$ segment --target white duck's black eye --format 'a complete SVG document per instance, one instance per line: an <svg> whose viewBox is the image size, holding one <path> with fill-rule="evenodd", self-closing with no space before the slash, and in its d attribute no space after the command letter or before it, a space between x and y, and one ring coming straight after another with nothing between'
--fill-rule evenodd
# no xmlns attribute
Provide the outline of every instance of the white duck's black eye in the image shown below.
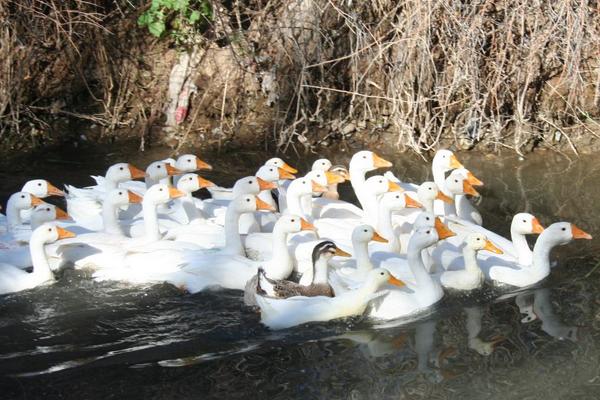
<svg viewBox="0 0 600 400"><path fill-rule="evenodd" d="M434 189L430 187L429 188L430 191Z"/></svg>
<svg viewBox="0 0 600 400"><path fill-rule="evenodd" d="M250 202L250 199L247 198L246 201L249 202Z"/></svg>
<svg viewBox="0 0 600 400"><path fill-rule="evenodd" d="M46 211L50 212L51 211L50 208L46 208Z"/></svg>
<svg viewBox="0 0 600 400"><path fill-rule="evenodd" d="M163 190L163 188L161 188L158 190L162 192Z"/></svg>
<svg viewBox="0 0 600 400"><path fill-rule="evenodd" d="M455 179L455 183L458 183L458 180Z"/></svg>
<svg viewBox="0 0 600 400"><path fill-rule="evenodd" d="M188 159L187 162L190 163L193 161L190 159Z"/></svg>
<svg viewBox="0 0 600 400"><path fill-rule="evenodd" d="M383 183L382 179L381 181L380 179L379 183Z"/></svg>
<svg viewBox="0 0 600 400"><path fill-rule="evenodd" d="M120 167L119 170L121 170L121 171L125 169L122 167Z"/></svg>
<svg viewBox="0 0 600 400"><path fill-rule="evenodd" d="M271 169L269 169L270 172L274 172L273 171L272 167Z"/></svg>
<svg viewBox="0 0 600 400"><path fill-rule="evenodd" d="M326 163L324 162L322 162L322 165L326 165Z"/></svg>
<svg viewBox="0 0 600 400"><path fill-rule="evenodd" d="M430 234L432 232L429 230L425 233Z"/></svg>
<svg viewBox="0 0 600 400"><path fill-rule="evenodd" d="M161 167L161 165L157 165L157 168L160 169Z"/></svg>
<svg viewBox="0 0 600 400"><path fill-rule="evenodd" d="M42 183L38 183L38 186L41 187L42 185Z"/></svg>
<svg viewBox="0 0 600 400"><path fill-rule="evenodd" d="M25 195L21 195L21 198L24 199L25 197Z"/></svg>
<svg viewBox="0 0 600 400"><path fill-rule="evenodd" d="M526 223L526 220L523 220L523 223Z"/></svg>
<svg viewBox="0 0 600 400"><path fill-rule="evenodd" d="M431 219L428 217L426 217L426 220L429 221Z"/></svg>
<svg viewBox="0 0 600 400"><path fill-rule="evenodd" d="M319 174L317 174L316 177L319 178L322 176Z"/></svg>
<svg viewBox="0 0 600 400"><path fill-rule="evenodd" d="M399 199L401 197L398 195L396 195L396 199Z"/></svg>
<svg viewBox="0 0 600 400"><path fill-rule="evenodd" d="M366 229L364 229L364 232L367 233L369 231Z"/></svg>
<svg viewBox="0 0 600 400"><path fill-rule="evenodd" d="M251 180L249 180L248 183L251 184L254 182Z"/></svg>
<svg viewBox="0 0 600 400"><path fill-rule="evenodd" d="M190 177L189 180L192 181L193 179L193 177Z"/></svg>
<svg viewBox="0 0 600 400"><path fill-rule="evenodd" d="M302 181L302 184L306 184L306 181Z"/></svg>
<svg viewBox="0 0 600 400"><path fill-rule="evenodd" d="M363 159L367 159L367 158L366 154L364 157L363 155Z"/></svg>
<svg viewBox="0 0 600 400"><path fill-rule="evenodd" d="M480 238L475 239L478 241L479 241L482 239Z"/></svg>
<svg viewBox="0 0 600 400"><path fill-rule="evenodd" d="M120 192L117 194L121 195L124 193Z"/></svg>
<svg viewBox="0 0 600 400"><path fill-rule="evenodd" d="M383 276L386 274L384 272L380 272L380 275Z"/></svg>
<svg viewBox="0 0 600 400"><path fill-rule="evenodd" d="M294 223L295 221L295 219L291 219L291 222Z"/></svg>
<svg viewBox="0 0 600 400"><path fill-rule="evenodd" d="M48 228L48 232L51 232L53 230L50 228Z"/></svg>
<svg viewBox="0 0 600 400"><path fill-rule="evenodd" d="M566 231L566 228L564 227L563 226L562 231Z"/></svg>

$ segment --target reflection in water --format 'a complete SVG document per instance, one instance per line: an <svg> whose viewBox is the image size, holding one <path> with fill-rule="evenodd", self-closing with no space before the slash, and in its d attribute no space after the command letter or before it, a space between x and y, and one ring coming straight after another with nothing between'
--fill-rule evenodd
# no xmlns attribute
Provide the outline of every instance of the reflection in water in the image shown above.
<svg viewBox="0 0 600 400"><path fill-rule="evenodd" d="M360 319L308 325L273 333L260 324L258 316L244 307L238 291L224 291L185 295L165 284L143 288L93 282L78 273L66 272L54 286L0 298L0 392L3 398L76 398L95 399L118 398L288 399L292 398L417 399L447 398L476 399L596 398L600 388L600 274L596 252L598 245L593 242L558 249L553 255L559 265L539 288L515 293L490 304L488 297L446 298L434 314L408 325L380 328ZM593 234L600 230L596 204L600 196L600 165L592 157L573 162L551 152L520 161L515 157L485 157L469 153L460 155L461 161L486 183L480 207L486 226L508 237L512 215L523 210L534 213L544 225L560 220L572 221ZM0 170L3 200L31 175L43 175L57 184L67 181L78 186L92 183L86 175L103 173L108 163L127 160L140 167L169 154L163 150L129 154L121 150L101 156L96 148L92 154L82 151L72 154L39 156ZM216 168L205 177L225 186L250 172L271 154L239 153L235 157L201 154ZM402 154L395 159L395 172L415 183L430 178L429 167L414 156ZM305 171L314 157L288 161L297 168ZM330 155L334 164L348 163L345 153ZM339 187L343 198L352 198L347 185Z"/></svg>

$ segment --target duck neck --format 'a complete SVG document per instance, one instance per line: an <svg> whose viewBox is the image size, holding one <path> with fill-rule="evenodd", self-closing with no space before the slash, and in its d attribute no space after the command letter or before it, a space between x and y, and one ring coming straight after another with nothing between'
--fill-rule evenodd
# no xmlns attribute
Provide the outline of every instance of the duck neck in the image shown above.
<svg viewBox="0 0 600 400"><path fill-rule="evenodd" d="M33 267L33 271L32 274L38 278L42 282L44 282L53 279L53 275L48 262L47 259L44 248L45 243L36 238L32 237L30 243L30 254Z"/></svg>
<svg viewBox="0 0 600 400"><path fill-rule="evenodd" d="M353 240L353 244L354 254L356 261L356 267L358 271L364 273L369 271L373 269L374 267L370 259L368 251L368 243L363 241Z"/></svg>
<svg viewBox="0 0 600 400"><path fill-rule="evenodd" d="M268 277L272 279L287 279L293 271L293 263L287 245L287 232L283 231L276 226L273 231L272 235L273 245L273 251L271 260L266 266L266 272Z"/></svg>
<svg viewBox="0 0 600 400"><path fill-rule="evenodd" d="M409 242L407 256L409 267L415 278L417 286L421 289L434 286L434 282L431 277L427 271L423 262L421 254L423 249L413 243Z"/></svg>
<svg viewBox="0 0 600 400"><path fill-rule="evenodd" d="M350 181L351 185L360 204L364 211L368 200L365 197L366 193L364 191L365 181L365 177L366 171L360 168L354 167L351 164L349 171L350 177Z"/></svg>
<svg viewBox="0 0 600 400"><path fill-rule="evenodd" d="M105 200L102 207L102 218L103 222L104 232L115 235L124 236L123 230L121 228L118 221L117 212L117 206Z"/></svg>
<svg viewBox="0 0 600 400"><path fill-rule="evenodd" d="M313 277L313 284L328 284L328 260L323 257L319 257L316 261L313 267L314 268Z"/></svg>
<svg viewBox="0 0 600 400"><path fill-rule="evenodd" d="M472 248L469 246L465 245L463 249L463 255L465 267L465 271L466 270L470 272L481 272L481 271L477 263L476 255L476 251Z"/></svg>
<svg viewBox="0 0 600 400"><path fill-rule="evenodd" d="M302 209L301 202L301 196L296 190L292 190L288 189L286 197L287 206L286 211L287 214L292 214L301 216L306 218L306 216Z"/></svg>
<svg viewBox="0 0 600 400"><path fill-rule="evenodd" d="M242 256L246 256L245 250L243 246L239 232L239 224L240 216L243 214L239 212L232 206L229 206L226 211L224 229L225 227L225 251L229 253L238 255Z"/></svg>
<svg viewBox="0 0 600 400"><path fill-rule="evenodd" d="M528 244L525 235L517 232L511 228L511 239L517 253L518 261L519 264L525 266L531 265L533 257L533 253Z"/></svg>
<svg viewBox="0 0 600 400"><path fill-rule="evenodd" d="M179 199L180 204L188 218L189 223L190 222L199 218L200 218L200 214L195 204L194 199L191 193L186 192L185 196Z"/></svg>
<svg viewBox="0 0 600 400"><path fill-rule="evenodd" d="M158 180L150 177L151 176L146 176L145 179L146 188L148 189L154 185L160 183L161 180L159 178Z"/></svg>
<svg viewBox="0 0 600 400"><path fill-rule="evenodd" d="M549 274L550 270L550 253L553 247L554 247L558 244L544 231L539 236L534 247L533 254L532 267L536 270L545 275Z"/></svg>
<svg viewBox="0 0 600 400"><path fill-rule="evenodd" d="M364 205L363 206L364 215L363 216L363 221L368 224L372 226L378 226L378 204L379 202L376 194L372 193L368 193L363 196Z"/></svg>
<svg viewBox="0 0 600 400"><path fill-rule="evenodd" d="M22 224L20 213L20 209L15 206L13 198L10 198L7 204L7 214L6 214L8 226L9 231L21 224Z"/></svg>
<svg viewBox="0 0 600 400"><path fill-rule="evenodd" d="M384 238L388 240L388 247L389 251L396 253L400 253L401 249L399 238L395 234L393 225L392 220L392 210L386 207L379 207L379 214L377 231L382 234Z"/></svg>
<svg viewBox="0 0 600 400"><path fill-rule="evenodd" d="M145 235L148 241L157 241L161 239L159 228L157 210L157 205L148 199L144 198L142 202L143 215L145 230Z"/></svg>
<svg viewBox="0 0 600 400"><path fill-rule="evenodd" d="M434 214L434 200L436 199L426 198L422 200L420 198L420 201L423 205L424 206L426 211L430 213Z"/></svg>
<svg viewBox="0 0 600 400"><path fill-rule="evenodd" d="M435 167L435 165L432 169L433 176L434 182L443 193L451 197L451 193L446 189L445 180L445 171L443 168Z"/></svg>

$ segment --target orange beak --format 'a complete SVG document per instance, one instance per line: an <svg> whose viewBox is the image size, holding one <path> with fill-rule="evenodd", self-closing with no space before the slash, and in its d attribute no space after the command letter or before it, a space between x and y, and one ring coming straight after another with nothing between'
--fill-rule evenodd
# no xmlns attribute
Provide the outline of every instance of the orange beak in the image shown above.
<svg viewBox="0 0 600 400"><path fill-rule="evenodd" d="M346 180L342 177L343 176L327 171L325 173L327 180L327 184L332 185L330 184L335 184L342 183Z"/></svg>
<svg viewBox="0 0 600 400"><path fill-rule="evenodd" d="M175 188L171 188L173 187L169 188L169 195L170 199L174 199L179 198L185 196L185 193Z"/></svg>
<svg viewBox="0 0 600 400"><path fill-rule="evenodd" d="M76 235L72 232L67 230L60 227L56 227L58 234L58 239L74 238Z"/></svg>
<svg viewBox="0 0 600 400"><path fill-rule="evenodd" d="M290 173L290 174L294 174L298 172L298 170L292 167L286 163L284 161L284 163L281 168L286 171Z"/></svg>
<svg viewBox="0 0 600 400"><path fill-rule="evenodd" d="M454 236L456 236L456 233L455 233L449 229L446 225L442 223L438 216L435 219L435 225L434 225L438 235L439 240L441 240Z"/></svg>
<svg viewBox="0 0 600 400"><path fill-rule="evenodd" d="M450 158L450 163L449 168L452 169L463 168L463 165L458 161L457 157L453 154L452 155Z"/></svg>
<svg viewBox="0 0 600 400"><path fill-rule="evenodd" d="M467 173L467 179L471 185L476 186L483 186L484 184L482 181L477 178L469 171Z"/></svg>
<svg viewBox="0 0 600 400"><path fill-rule="evenodd" d="M142 202L143 198L135 193L131 191L128 191L128 202L132 204L137 204Z"/></svg>
<svg viewBox="0 0 600 400"><path fill-rule="evenodd" d="M66 220L70 218L68 214L65 211L58 207L55 208L56 212L56 219L59 220Z"/></svg>
<svg viewBox="0 0 600 400"><path fill-rule="evenodd" d="M388 192L398 191L402 192L404 191L401 186L394 182L390 181L388 181Z"/></svg>
<svg viewBox="0 0 600 400"><path fill-rule="evenodd" d="M327 191L327 188L319 184L313 180L312 182L311 180L312 188L312 192L317 193L323 193Z"/></svg>
<svg viewBox="0 0 600 400"><path fill-rule="evenodd" d="M466 179L464 180L463 181L463 191L466 195L467 194L474 196L480 196L480 195Z"/></svg>
<svg viewBox="0 0 600 400"><path fill-rule="evenodd" d="M372 239L372 240L377 242L388 243L389 241L376 232L374 232Z"/></svg>
<svg viewBox="0 0 600 400"><path fill-rule="evenodd" d="M387 168L392 167L393 164L390 162L378 156L377 154L373 153L373 164L375 168Z"/></svg>
<svg viewBox="0 0 600 400"><path fill-rule="evenodd" d="M398 287L403 287L407 285L402 281L396 278L390 274L390 276L387 281L388 283Z"/></svg>
<svg viewBox="0 0 600 400"><path fill-rule="evenodd" d="M168 164L165 164L167 173L169 176L180 175L184 173L184 172Z"/></svg>
<svg viewBox="0 0 600 400"><path fill-rule="evenodd" d="M31 199L31 205L32 207L37 206L45 203L44 202L44 201L37 197L33 195L30 195Z"/></svg>
<svg viewBox="0 0 600 400"><path fill-rule="evenodd" d="M406 194L404 195L405 199L405 203L407 208L423 208L423 205L419 202L415 200L411 197Z"/></svg>
<svg viewBox="0 0 600 400"><path fill-rule="evenodd" d="M203 161L196 157L196 168L199 170L211 170L213 169L211 165Z"/></svg>
<svg viewBox="0 0 600 400"><path fill-rule="evenodd" d="M543 232L544 231L544 227L541 224L537 218L533 218L532 223L532 233L539 234Z"/></svg>
<svg viewBox="0 0 600 400"><path fill-rule="evenodd" d="M48 190L47 189L48 195L63 196L64 196L64 192L57 188L53 185L51 183L47 182L47 186Z"/></svg>
<svg viewBox="0 0 600 400"><path fill-rule="evenodd" d="M453 204L454 202L454 200L450 197L446 195L441 191L438 190L438 194L436 195L435 199L441 200L449 204Z"/></svg>
<svg viewBox="0 0 600 400"><path fill-rule="evenodd" d="M571 224L571 228L572 236L575 239L584 239L591 240L592 236L579 228L573 224Z"/></svg>
<svg viewBox="0 0 600 400"><path fill-rule="evenodd" d="M278 168L279 178L279 179L284 180L291 180L296 179L296 176L282 168Z"/></svg>
<svg viewBox="0 0 600 400"><path fill-rule="evenodd" d="M497 254L503 254L503 251L493 244L490 240L486 240L485 245L483 249Z"/></svg>
<svg viewBox="0 0 600 400"><path fill-rule="evenodd" d="M352 257L351 254L348 253L344 251L339 248L336 247L335 254L336 256L345 257Z"/></svg>
<svg viewBox="0 0 600 400"><path fill-rule="evenodd" d="M257 180L259 185L259 190L261 191L265 190L269 190L277 188L277 187L274 183L266 181L258 177L257 176Z"/></svg>
<svg viewBox="0 0 600 400"><path fill-rule="evenodd" d="M198 183L201 189L202 188L212 187L217 186L212 182L199 176L198 177Z"/></svg>
<svg viewBox="0 0 600 400"><path fill-rule="evenodd" d="M256 206L257 210L263 210L275 212L276 211L275 208L270 205L262 200L260 198L256 197Z"/></svg>
<svg viewBox="0 0 600 400"><path fill-rule="evenodd" d="M132 179L137 179L144 178L146 177L146 173L143 171L130 164L128 164L128 168L130 172Z"/></svg>
<svg viewBox="0 0 600 400"><path fill-rule="evenodd" d="M306 219L301 218L301 230L309 230L316 231L316 227L312 224L305 220Z"/></svg>

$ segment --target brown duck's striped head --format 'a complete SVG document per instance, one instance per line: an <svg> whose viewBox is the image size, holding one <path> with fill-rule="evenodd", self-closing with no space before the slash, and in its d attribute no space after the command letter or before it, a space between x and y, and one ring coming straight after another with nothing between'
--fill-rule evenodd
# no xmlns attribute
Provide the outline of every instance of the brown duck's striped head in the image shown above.
<svg viewBox="0 0 600 400"><path fill-rule="evenodd" d="M332 258L334 256L351 257L351 255L340 249L336 246L334 242L328 240L318 243L314 248L312 254L312 258L313 266L319 258L324 257L328 259Z"/></svg>

